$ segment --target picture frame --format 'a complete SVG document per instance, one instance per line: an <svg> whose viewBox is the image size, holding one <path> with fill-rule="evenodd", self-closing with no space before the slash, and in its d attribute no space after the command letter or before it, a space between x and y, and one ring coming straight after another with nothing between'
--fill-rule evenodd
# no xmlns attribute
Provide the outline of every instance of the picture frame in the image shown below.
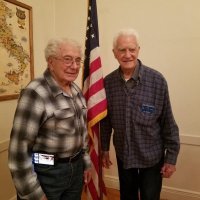
<svg viewBox="0 0 200 200"><path fill-rule="evenodd" d="M21 90L34 78L33 47L33 35L32 12L32 7L30 6L15 0L0 0L0 58L0 101L9 100L18 98Z"/></svg>

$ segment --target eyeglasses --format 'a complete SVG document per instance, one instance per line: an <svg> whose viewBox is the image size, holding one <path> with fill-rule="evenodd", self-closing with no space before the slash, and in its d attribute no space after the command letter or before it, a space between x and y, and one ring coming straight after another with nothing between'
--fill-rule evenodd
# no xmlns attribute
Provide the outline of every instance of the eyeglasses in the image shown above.
<svg viewBox="0 0 200 200"><path fill-rule="evenodd" d="M118 48L118 52L121 54L125 54L128 50L129 53L136 53L138 49L137 45L135 48Z"/></svg>
<svg viewBox="0 0 200 200"><path fill-rule="evenodd" d="M74 58L70 56L67 56L59 58L57 57L53 57L56 59L61 61L67 65L71 65L75 62L77 66L80 66L82 62L83 64L83 61L80 57Z"/></svg>

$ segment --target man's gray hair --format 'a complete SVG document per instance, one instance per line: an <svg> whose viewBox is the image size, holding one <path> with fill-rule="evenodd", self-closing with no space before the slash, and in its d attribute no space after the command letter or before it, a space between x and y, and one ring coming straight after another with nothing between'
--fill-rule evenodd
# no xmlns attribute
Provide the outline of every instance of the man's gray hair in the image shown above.
<svg viewBox="0 0 200 200"><path fill-rule="evenodd" d="M53 39L49 40L49 41L44 51L45 53L45 58L47 62L49 60L47 59L51 56L57 56L59 51L59 49L61 46L62 45L67 45L75 47L80 51L80 55L82 56L82 49L80 44L76 41L71 39L65 38L59 38L57 39Z"/></svg>
<svg viewBox="0 0 200 200"><path fill-rule="evenodd" d="M115 36L113 40L113 49L115 49L117 45L117 41L120 36L132 36L136 38L136 41L139 47L139 35L138 33L135 29L129 28L126 29L123 29L118 32Z"/></svg>

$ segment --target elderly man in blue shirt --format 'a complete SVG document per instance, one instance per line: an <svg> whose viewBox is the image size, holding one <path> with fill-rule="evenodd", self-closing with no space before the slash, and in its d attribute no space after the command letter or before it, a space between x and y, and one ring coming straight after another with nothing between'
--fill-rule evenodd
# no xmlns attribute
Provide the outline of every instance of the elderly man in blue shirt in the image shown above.
<svg viewBox="0 0 200 200"><path fill-rule="evenodd" d="M116 153L120 186L120 200L159 200L162 184L162 177L169 178L176 171L175 167L180 146L179 137L179 131L172 112L167 83L162 74L155 70L144 65L138 58L140 47L139 45L138 34L134 29L126 29L119 32L114 39L113 44L113 52L115 57L119 63L119 68L115 70L105 77L105 86L108 104L108 116L101 121L101 134L102 156L102 162L104 167L109 168L112 163L109 156L109 152L111 135L113 132L113 141Z"/></svg>

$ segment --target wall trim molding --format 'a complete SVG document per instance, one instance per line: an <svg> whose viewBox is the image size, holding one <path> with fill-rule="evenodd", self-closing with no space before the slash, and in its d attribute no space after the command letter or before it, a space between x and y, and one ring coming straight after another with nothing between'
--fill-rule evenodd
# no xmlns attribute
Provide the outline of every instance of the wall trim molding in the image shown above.
<svg viewBox="0 0 200 200"><path fill-rule="evenodd" d="M196 135L181 134L180 137L181 144L196 146L200 146L200 136ZM1 141L0 142L0 152L6 151L8 149L9 143L9 139Z"/></svg>
<svg viewBox="0 0 200 200"><path fill-rule="evenodd" d="M181 144L189 145L196 146L200 146L200 136L196 135L193 135L181 134L180 137Z"/></svg>
<svg viewBox="0 0 200 200"><path fill-rule="evenodd" d="M105 175L104 176L104 180L106 187L114 189L118 189L119 191L119 178L115 176Z"/></svg>
<svg viewBox="0 0 200 200"><path fill-rule="evenodd" d="M8 148L9 144L9 140L3 140L5 141L0 141L0 153L6 151Z"/></svg>
<svg viewBox="0 0 200 200"><path fill-rule="evenodd" d="M191 145L196 146L200 146L200 136L196 135L181 134L180 137L181 144ZM9 143L9 139L7 140L0 141L0 152L5 151L8 149Z"/></svg>
<svg viewBox="0 0 200 200"><path fill-rule="evenodd" d="M186 200L190 199L191 200L199 200L200 198L200 192L196 192L194 191L188 190L177 188L169 187L167 186L163 186L162 190L161 197L166 198L177 200L181 199L182 200Z"/></svg>
<svg viewBox="0 0 200 200"><path fill-rule="evenodd" d="M9 199L10 200L17 200L16 194L15 196Z"/></svg>

